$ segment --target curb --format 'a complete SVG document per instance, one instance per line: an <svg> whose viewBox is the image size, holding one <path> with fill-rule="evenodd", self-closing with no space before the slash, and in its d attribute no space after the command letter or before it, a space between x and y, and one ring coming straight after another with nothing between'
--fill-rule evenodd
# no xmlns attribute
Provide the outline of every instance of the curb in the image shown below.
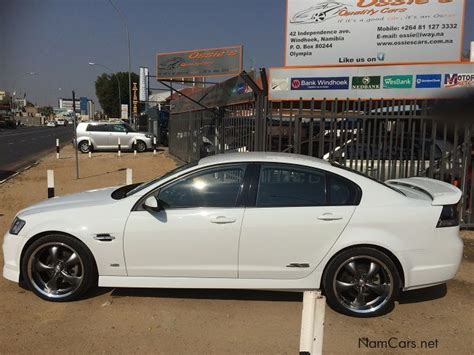
<svg viewBox="0 0 474 355"><path fill-rule="evenodd" d="M39 164L39 161L34 161L34 162L22 168L18 171L13 174L2 180L0 180L0 185L10 180L27 170Z"/></svg>

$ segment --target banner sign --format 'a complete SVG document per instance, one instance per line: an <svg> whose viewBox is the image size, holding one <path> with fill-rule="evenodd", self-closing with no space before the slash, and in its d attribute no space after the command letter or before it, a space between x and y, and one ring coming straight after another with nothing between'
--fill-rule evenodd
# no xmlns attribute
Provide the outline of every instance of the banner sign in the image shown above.
<svg viewBox="0 0 474 355"><path fill-rule="evenodd" d="M132 85L132 112L134 116L137 116L138 112L138 97L137 93L138 89L138 86L136 82L133 82Z"/></svg>
<svg viewBox="0 0 474 355"><path fill-rule="evenodd" d="M148 101L149 83L148 77L149 73L149 69L146 67L140 67L139 76L139 100L143 102Z"/></svg>
<svg viewBox="0 0 474 355"><path fill-rule="evenodd" d="M441 62L460 62L462 57L464 10L464 0L287 0L285 66L305 66L364 65Z"/></svg>
<svg viewBox="0 0 474 355"><path fill-rule="evenodd" d="M126 104L121 104L121 119L128 119L128 105Z"/></svg>
<svg viewBox="0 0 474 355"><path fill-rule="evenodd" d="M197 77L224 76L231 76L240 74L242 70L242 54L243 50L242 46L233 46L231 47L226 47L210 49L204 49L157 54L157 79L177 79Z"/></svg>
<svg viewBox="0 0 474 355"><path fill-rule="evenodd" d="M451 95L456 88L474 87L474 64L434 64L416 65L345 67L319 68L270 68L269 95L272 100L296 100L300 98L307 99L362 99L409 99L436 98Z"/></svg>

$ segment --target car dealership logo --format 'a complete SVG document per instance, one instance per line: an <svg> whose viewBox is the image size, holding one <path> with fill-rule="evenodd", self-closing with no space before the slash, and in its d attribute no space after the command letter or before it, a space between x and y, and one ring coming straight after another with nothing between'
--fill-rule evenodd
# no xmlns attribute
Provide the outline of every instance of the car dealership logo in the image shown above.
<svg viewBox="0 0 474 355"><path fill-rule="evenodd" d="M346 10L348 5L338 2L324 2L319 4L298 12L291 17L290 23L295 24L304 24L321 23L327 20L338 16L341 11Z"/></svg>
<svg viewBox="0 0 474 355"><path fill-rule="evenodd" d="M474 73L454 73L452 74L447 74L445 75L444 86L445 88L466 87L473 87L474 85Z"/></svg>

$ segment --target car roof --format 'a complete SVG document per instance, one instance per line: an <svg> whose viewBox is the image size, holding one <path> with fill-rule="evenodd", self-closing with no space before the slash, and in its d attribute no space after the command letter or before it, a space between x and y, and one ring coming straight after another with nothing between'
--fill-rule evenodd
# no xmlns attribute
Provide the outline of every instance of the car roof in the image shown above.
<svg viewBox="0 0 474 355"><path fill-rule="evenodd" d="M202 166L220 164L242 162L264 162L283 163L304 165L313 166L320 166L327 167L331 165L327 161L309 156L290 153L259 152L258 152L244 152L240 153L228 153L211 156L201 159L197 165Z"/></svg>

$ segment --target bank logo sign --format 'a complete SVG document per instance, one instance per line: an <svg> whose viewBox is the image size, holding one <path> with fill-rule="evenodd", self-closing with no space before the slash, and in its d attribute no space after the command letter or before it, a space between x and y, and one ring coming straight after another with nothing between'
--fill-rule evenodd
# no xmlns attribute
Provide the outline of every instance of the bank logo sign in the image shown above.
<svg viewBox="0 0 474 355"><path fill-rule="evenodd" d="M409 89L413 87L413 75L391 75L387 76L383 76L383 88L386 89Z"/></svg>
<svg viewBox="0 0 474 355"><path fill-rule="evenodd" d="M356 76L352 78L352 89L360 89L367 90L380 89L381 81L381 77L379 76Z"/></svg>
<svg viewBox="0 0 474 355"><path fill-rule="evenodd" d="M473 87L474 85L474 73L454 73L452 74L447 74L445 75L444 86L445 88L466 87Z"/></svg>
<svg viewBox="0 0 474 355"><path fill-rule="evenodd" d="M291 90L349 90L349 77L310 77L308 78L291 78Z"/></svg>
<svg viewBox="0 0 474 355"><path fill-rule="evenodd" d="M416 88L440 88L442 83L442 75L440 74L422 74L420 75L416 75Z"/></svg>

